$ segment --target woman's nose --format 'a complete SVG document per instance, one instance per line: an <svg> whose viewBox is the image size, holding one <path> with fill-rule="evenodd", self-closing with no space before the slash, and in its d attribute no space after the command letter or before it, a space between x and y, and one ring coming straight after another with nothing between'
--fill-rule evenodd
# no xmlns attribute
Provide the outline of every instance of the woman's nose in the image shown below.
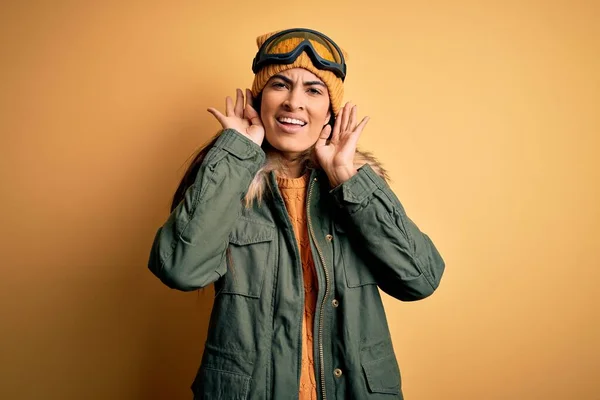
<svg viewBox="0 0 600 400"><path fill-rule="evenodd" d="M295 89L288 91L288 96L284 103L285 108L290 110L303 109L305 108L304 102L304 98L302 90Z"/></svg>

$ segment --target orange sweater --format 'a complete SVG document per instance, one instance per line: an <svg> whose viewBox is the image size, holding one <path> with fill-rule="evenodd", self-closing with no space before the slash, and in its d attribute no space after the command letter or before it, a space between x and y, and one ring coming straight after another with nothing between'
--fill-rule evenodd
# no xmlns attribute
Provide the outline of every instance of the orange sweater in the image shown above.
<svg viewBox="0 0 600 400"><path fill-rule="evenodd" d="M305 299L302 332L303 337L302 348L302 368L300 381L299 400L317 400L317 395L313 351L313 337L314 319L317 297L318 283L310 246L306 210L306 198L309 176L307 174L299 178L291 178L277 177L277 182L291 220L299 247L302 264L305 294Z"/></svg>

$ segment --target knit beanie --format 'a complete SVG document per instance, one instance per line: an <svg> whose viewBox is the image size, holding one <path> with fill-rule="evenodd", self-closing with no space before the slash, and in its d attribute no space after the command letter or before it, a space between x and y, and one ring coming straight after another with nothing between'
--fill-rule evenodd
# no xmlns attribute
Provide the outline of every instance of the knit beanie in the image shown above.
<svg viewBox="0 0 600 400"><path fill-rule="evenodd" d="M272 76L289 69L296 68L303 68L311 72L324 82L327 86L334 115L337 115L341 107L343 99L344 91L343 81L332 72L326 70L322 70L315 67L306 52L302 52L292 64L271 64L266 66L260 70L255 75L251 91L254 97L258 96ZM304 39L298 38L289 38L276 44L274 49L276 53L284 53L292 51ZM320 56L330 61L335 61L333 56L329 50L320 43L309 39L314 48ZM267 39L280 31L276 31L259 36L256 40L259 49ZM342 52L345 58L348 56L342 48Z"/></svg>

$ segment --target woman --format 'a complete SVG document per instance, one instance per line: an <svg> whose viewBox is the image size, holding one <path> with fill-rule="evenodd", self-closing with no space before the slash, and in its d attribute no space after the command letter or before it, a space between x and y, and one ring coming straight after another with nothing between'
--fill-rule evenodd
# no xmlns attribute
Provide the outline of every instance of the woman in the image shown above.
<svg viewBox="0 0 600 400"><path fill-rule="evenodd" d="M196 399L402 399L400 376L378 287L398 300L411 301L427 297L438 287L445 265L432 242L407 216L401 204L386 183L384 171L374 159L356 150L357 141L369 118L357 123L357 106L341 106L346 68L343 51L327 36L308 29L293 29L260 36L257 40L259 50L252 66L255 76L251 92L247 89L245 107L243 92L238 89L236 102L227 97L225 114L209 108L224 129L196 156L174 196L170 217L156 233L148 268L170 288L191 292L215 282L215 299L201 366L192 387Z"/></svg>

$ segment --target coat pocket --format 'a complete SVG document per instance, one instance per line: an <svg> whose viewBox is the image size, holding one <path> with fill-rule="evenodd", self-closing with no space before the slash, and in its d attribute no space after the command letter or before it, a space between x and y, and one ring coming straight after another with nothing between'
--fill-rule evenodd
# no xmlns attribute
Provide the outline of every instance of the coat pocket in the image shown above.
<svg viewBox="0 0 600 400"><path fill-rule="evenodd" d="M368 386L370 392L377 393L396 394L396 395L400 394L400 387L401 385L399 371L394 353L379 359L362 363L363 370L365 374Z"/></svg>
<svg viewBox="0 0 600 400"><path fill-rule="evenodd" d="M358 245L351 242L349 237L346 233L344 227L337 223L335 223L335 229L337 237L338 247L343 262L346 278L346 283L349 288L355 288L367 285L376 285L377 283L367 264L363 259L357 249Z"/></svg>
<svg viewBox="0 0 600 400"><path fill-rule="evenodd" d="M368 392L374 395L367 397L375 399L403 398L401 390L401 377L395 354L390 339L386 338L370 344L362 348L360 352L360 358L367 385ZM376 395L381 393L381 397ZM397 395L395 397L387 395Z"/></svg>
<svg viewBox="0 0 600 400"><path fill-rule="evenodd" d="M193 385L192 390L194 394L194 400L247 400L250 386L251 377L249 376L211 368L202 368L199 375Z"/></svg>
<svg viewBox="0 0 600 400"><path fill-rule="evenodd" d="M275 227L270 225L250 220L242 217L238 221L229 238L229 244L226 255L228 271L216 284L216 294L232 294L245 296L253 298L260 298L266 270L272 268L274 261L274 250L273 241L275 237Z"/></svg>

